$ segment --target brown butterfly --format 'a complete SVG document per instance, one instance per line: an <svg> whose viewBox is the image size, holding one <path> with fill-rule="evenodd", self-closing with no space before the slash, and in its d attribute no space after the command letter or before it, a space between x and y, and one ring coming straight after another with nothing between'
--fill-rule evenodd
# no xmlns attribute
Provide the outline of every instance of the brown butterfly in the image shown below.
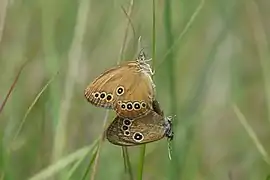
<svg viewBox="0 0 270 180"><path fill-rule="evenodd" d="M160 109L159 105L157 101L153 101L154 110L151 110L147 115L135 118L130 118L117 116L109 126L106 131L106 136L109 141L110 142L116 145L125 146L133 146L147 143L159 140L166 136L169 140L173 140L173 135L171 119L168 117L164 117L163 113Z"/></svg>
<svg viewBox="0 0 270 180"><path fill-rule="evenodd" d="M139 56L136 61L126 62L116 67L110 69L106 71L96 78L85 90L85 96L90 103L96 106L101 107L107 108L115 110L118 116L130 118L138 117L146 114L153 109L151 104L154 98L155 94L155 87L151 77L153 73L150 66L145 58L145 54L141 52Z"/></svg>

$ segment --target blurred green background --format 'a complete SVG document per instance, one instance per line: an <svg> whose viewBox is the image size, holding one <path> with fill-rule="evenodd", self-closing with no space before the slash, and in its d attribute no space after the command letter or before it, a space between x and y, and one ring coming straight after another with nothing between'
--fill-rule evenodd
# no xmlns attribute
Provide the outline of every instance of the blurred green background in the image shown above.
<svg viewBox="0 0 270 180"><path fill-rule="evenodd" d="M167 141L164 139L147 145L143 176L145 180L266 180L270 172L270 159L268 155L270 147L270 51L268 43L270 39L270 1L266 0L204 0L156 0L155 12L156 29L153 28L153 2L149 0L135 0L130 10L131 0L109 0L105 1L95 0L0 0L0 105L2 104L22 65L27 62L0 116L0 180L72 179L76 180L85 179L111 180L130 179L129 175L125 172L121 149L105 140L102 144L98 158L98 164L89 164L96 153L96 148L91 148L102 133L106 110L92 106L84 99L84 89L92 80L106 69L116 65L119 59L132 60L136 55L138 37L142 35L142 43L149 57L153 57L152 48L156 47L154 66L157 98L166 115L176 115L173 120L175 133L172 160L168 160ZM134 180L138 168L140 147L130 147L129 153ZM110 111L109 120L113 119L114 113ZM154 30L156 34L156 42L152 40ZM121 58L121 48L124 54Z"/></svg>

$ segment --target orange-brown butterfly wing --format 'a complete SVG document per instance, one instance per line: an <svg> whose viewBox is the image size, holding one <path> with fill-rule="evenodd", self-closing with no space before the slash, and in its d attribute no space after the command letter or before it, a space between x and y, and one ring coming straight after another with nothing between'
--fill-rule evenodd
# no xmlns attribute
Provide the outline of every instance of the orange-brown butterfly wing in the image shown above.
<svg viewBox="0 0 270 180"><path fill-rule="evenodd" d="M132 69L132 67L126 66L119 66L110 69L106 71L96 78L92 83L88 85L84 92L84 94L87 100L92 104L99 107L112 108L115 101L116 97L114 97L114 91L115 87L113 87L116 83L116 82L120 80L120 82L123 75L121 74L129 69ZM101 98L101 93L105 93L105 97L103 99L103 95Z"/></svg>
<svg viewBox="0 0 270 180"><path fill-rule="evenodd" d="M155 92L151 77L147 74L146 74L142 72L141 73L137 73L132 75L127 75L123 78L125 82L130 81L130 83L126 83L124 86L125 88L125 92L124 96L120 97L119 98L115 104L115 110L119 116L131 118L141 116L147 114L152 108L152 102L154 98Z"/></svg>
<svg viewBox="0 0 270 180"><path fill-rule="evenodd" d="M96 106L114 109L119 116L126 117L136 117L148 113L152 106L151 104L155 94L154 86L151 77L148 73L141 69L137 62L131 61L120 66L108 70L94 80L85 90L85 96L89 102Z"/></svg>

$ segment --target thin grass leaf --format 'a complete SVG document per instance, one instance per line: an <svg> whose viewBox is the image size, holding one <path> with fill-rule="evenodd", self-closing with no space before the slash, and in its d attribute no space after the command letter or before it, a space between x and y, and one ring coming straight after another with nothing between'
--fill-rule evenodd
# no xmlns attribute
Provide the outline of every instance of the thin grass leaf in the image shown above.
<svg viewBox="0 0 270 180"><path fill-rule="evenodd" d="M96 155L94 159L95 159L94 163L90 163L89 165L88 172L91 167L93 164L93 170L91 175L90 180L94 180L96 175L98 163L100 155L101 148L102 146L102 142L104 141L105 135L106 126L108 121L109 111L110 110L106 110L106 112L103 123L103 132L102 137L100 140L100 141ZM131 20L130 22L129 18L128 19L127 25L126 27L122 45L120 51L119 57L117 63L118 64L122 61L124 49L125 49L127 37L128 35L128 28L130 24ZM128 156L124 156L124 160L124 164L128 166L126 167L125 165L125 169L128 169L129 174L129 178L132 180L133 178L132 174L132 170L130 164L129 156L127 155ZM131 0L130 3L129 9L127 15L127 17L129 17L131 16L133 8L133 0ZM128 153L127 149L124 149L127 147L123 147L123 153ZM127 159L125 159L125 158L129 158ZM128 163L125 163L126 162ZM87 175L87 172L86 173Z"/></svg>
<svg viewBox="0 0 270 180"><path fill-rule="evenodd" d="M7 0L3 0L1 1L0 2L0 45L2 40L2 39L5 25L7 12L9 1Z"/></svg>
<svg viewBox="0 0 270 180"><path fill-rule="evenodd" d="M269 48L267 40L267 33L265 29L261 18L260 19L260 14L259 9L256 2L251 0L246 3L246 9L248 16L252 23L250 23L252 30L256 46L257 46L257 50L259 57L261 67L263 75L264 86L264 90L266 97L266 102L268 119L269 123L270 121L270 63L269 59L270 55Z"/></svg>
<svg viewBox="0 0 270 180"><path fill-rule="evenodd" d="M130 16L128 12L127 13L123 6L121 6L121 8L128 19L130 25L132 29L134 39L136 36L135 29L133 24L132 21L131 16L132 12L131 10ZM133 8L132 9L133 11Z"/></svg>
<svg viewBox="0 0 270 180"><path fill-rule="evenodd" d="M82 163L89 154L85 154L87 155L81 157L81 159L76 162L76 163L69 172L66 179L71 179L72 176ZM98 142L101 137L100 137L93 142L95 148L98 144ZM94 159L96 156L97 148L96 148L94 153L93 154L91 159ZM88 170L86 170L84 174L87 174L88 172ZM92 164L90 163L88 167Z"/></svg>
<svg viewBox="0 0 270 180"><path fill-rule="evenodd" d="M152 68L154 73L155 62L156 58L155 53L156 55L156 9L155 0L152 0ZM140 157L138 165L137 180L142 180L143 178L143 172L145 157L146 148L146 144L142 144L140 148ZM140 45L141 47L141 42Z"/></svg>
<svg viewBox="0 0 270 180"><path fill-rule="evenodd" d="M127 25L125 31L122 45L120 49L120 57L118 59L117 65L118 64L122 61L124 57L123 58L125 47L126 47L126 43L128 35L128 33L129 25L131 24L131 26L133 29L134 32L134 29L132 25L131 22L130 18L133 10L133 0L130 0L130 4L129 6L128 13L126 14L124 9L122 7L122 9L126 15L128 23L127 21Z"/></svg>
<svg viewBox="0 0 270 180"><path fill-rule="evenodd" d="M66 167L75 161L79 160L83 157L84 157L91 152L92 152L97 145L97 141L94 142L94 143L89 146L82 148L66 156L55 162L55 163L44 169L27 180L42 180L47 179L58 173Z"/></svg>
<svg viewBox="0 0 270 180"><path fill-rule="evenodd" d="M137 178L138 180L142 180L143 174L144 162L145 156L146 146L144 143L142 146L141 144L140 150L140 154L138 166Z"/></svg>
<svg viewBox="0 0 270 180"><path fill-rule="evenodd" d="M155 69L156 53L156 9L155 0L152 0L152 9L153 7L152 14L152 70L153 72L155 71L154 67Z"/></svg>
<svg viewBox="0 0 270 180"><path fill-rule="evenodd" d="M101 138L100 138L98 147L96 155L94 159L94 163L90 163L91 165L93 164L93 168L92 173L90 177L90 180L94 180L97 172L98 163L99 161L100 153L102 146L102 144L105 138L105 131L104 131L106 128L107 123L109 115L109 110L106 110L105 116L103 122L103 126L102 130L103 129ZM87 171L89 171L88 169ZM90 170L90 167L89 168Z"/></svg>
<svg viewBox="0 0 270 180"><path fill-rule="evenodd" d="M200 3L190 18L190 19L187 23L183 30L179 35L174 42L174 44L169 48L171 49L168 49L164 56L159 63L158 66L159 67L166 58L174 49L180 42L184 36L188 31L191 26L194 22L196 18L200 12L204 5L205 1L206 0L201 0Z"/></svg>
<svg viewBox="0 0 270 180"><path fill-rule="evenodd" d="M121 6L128 20L127 25L126 27L124 36L122 45L120 51L120 53L117 64L118 64L122 61L123 61L124 56L124 52L126 45L126 43L128 35L128 31L129 25L130 25L133 31L134 38L135 36L135 30L131 20L131 16L133 11L134 4L133 0L130 0L128 11L127 13L124 8ZM127 173L129 175L129 179L132 180L133 180L132 168L131 165L130 161L127 147L123 146L122 147L122 152L124 161L125 173Z"/></svg>
<svg viewBox="0 0 270 180"><path fill-rule="evenodd" d="M238 118L238 119L247 132L250 137L255 145L259 152L262 156L263 160L269 165L270 165L270 159L269 155L259 140L256 134L252 128L248 123L244 115L242 114L237 105L234 104L233 107L233 109Z"/></svg>
<svg viewBox="0 0 270 180"><path fill-rule="evenodd" d="M52 157L54 161L62 156L66 147L66 132L68 121L68 116L70 108L72 103L72 99L77 77L79 72L79 66L81 58L82 52L82 44L84 39L90 6L90 1L86 0L79 1L78 12L75 28L74 35L68 55L68 70L65 82L64 94L62 100L60 107L58 122L55 136L54 141L53 153Z"/></svg>
<svg viewBox="0 0 270 180"><path fill-rule="evenodd" d="M8 91L7 96L6 94L5 98L0 107L0 115L3 110L7 102L7 101L9 98L17 83L20 76L22 72L22 71L29 61L25 61L27 62L23 63L18 72L13 82Z"/></svg>
<svg viewBox="0 0 270 180"><path fill-rule="evenodd" d="M170 109L171 113L176 115L177 113L178 106L177 101L174 100L177 99L177 91L176 93L177 82L175 78L176 76L175 66L174 61L174 52L172 48L168 53L166 57L168 76L169 87L170 97L170 105L171 103ZM164 10L164 17L165 31L166 45L169 50L174 44L174 39L172 31L172 24L171 5L171 1L165 1ZM181 174L182 170L181 166L179 166L179 162L177 158L175 158L174 154L175 153L171 150L171 154L172 159L171 163L172 163L174 167L170 178L173 179L178 179L177 174ZM174 149L175 145L175 143L171 142L171 149L172 149ZM176 127L176 122L174 124Z"/></svg>
<svg viewBox="0 0 270 180"><path fill-rule="evenodd" d="M133 174L130 160L128 151L127 147L123 146L122 147L122 154L124 159L125 173L127 173L129 175L129 179L132 180L133 180Z"/></svg>
<svg viewBox="0 0 270 180"><path fill-rule="evenodd" d="M5 173L1 174L0 180L4 180L5 174L3 174Z"/></svg>
<svg viewBox="0 0 270 180"><path fill-rule="evenodd" d="M98 152L98 148L97 148L94 153L90 161L89 162L88 166L82 178L82 180L85 180L87 178L87 174L89 173L92 166L95 161L96 157L97 159Z"/></svg>
<svg viewBox="0 0 270 180"><path fill-rule="evenodd" d="M31 104L28 108L21 122L20 123L20 124L13 138L13 141L15 141L20 133L21 133L22 130L28 116L32 109L39 99L44 92L53 81L55 78L59 73L57 72L44 86L41 90L37 95Z"/></svg>

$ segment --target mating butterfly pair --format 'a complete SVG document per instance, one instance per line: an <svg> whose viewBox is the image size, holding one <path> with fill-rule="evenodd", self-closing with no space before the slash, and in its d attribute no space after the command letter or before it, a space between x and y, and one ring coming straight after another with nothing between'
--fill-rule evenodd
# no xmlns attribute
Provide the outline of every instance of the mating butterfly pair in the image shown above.
<svg viewBox="0 0 270 180"><path fill-rule="evenodd" d="M170 118L164 117L163 111L161 110L158 102L155 98L155 86L152 80L151 76L153 73L151 68L147 61L143 52L142 51L136 61L127 62L106 71L95 79L85 90L85 96L90 103L98 107L102 107L115 110L117 115L106 131L106 136L109 141L114 144L124 146L129 146L147 143L159 140L166 136L169 140L173 138L172 126Z"/></svg>

